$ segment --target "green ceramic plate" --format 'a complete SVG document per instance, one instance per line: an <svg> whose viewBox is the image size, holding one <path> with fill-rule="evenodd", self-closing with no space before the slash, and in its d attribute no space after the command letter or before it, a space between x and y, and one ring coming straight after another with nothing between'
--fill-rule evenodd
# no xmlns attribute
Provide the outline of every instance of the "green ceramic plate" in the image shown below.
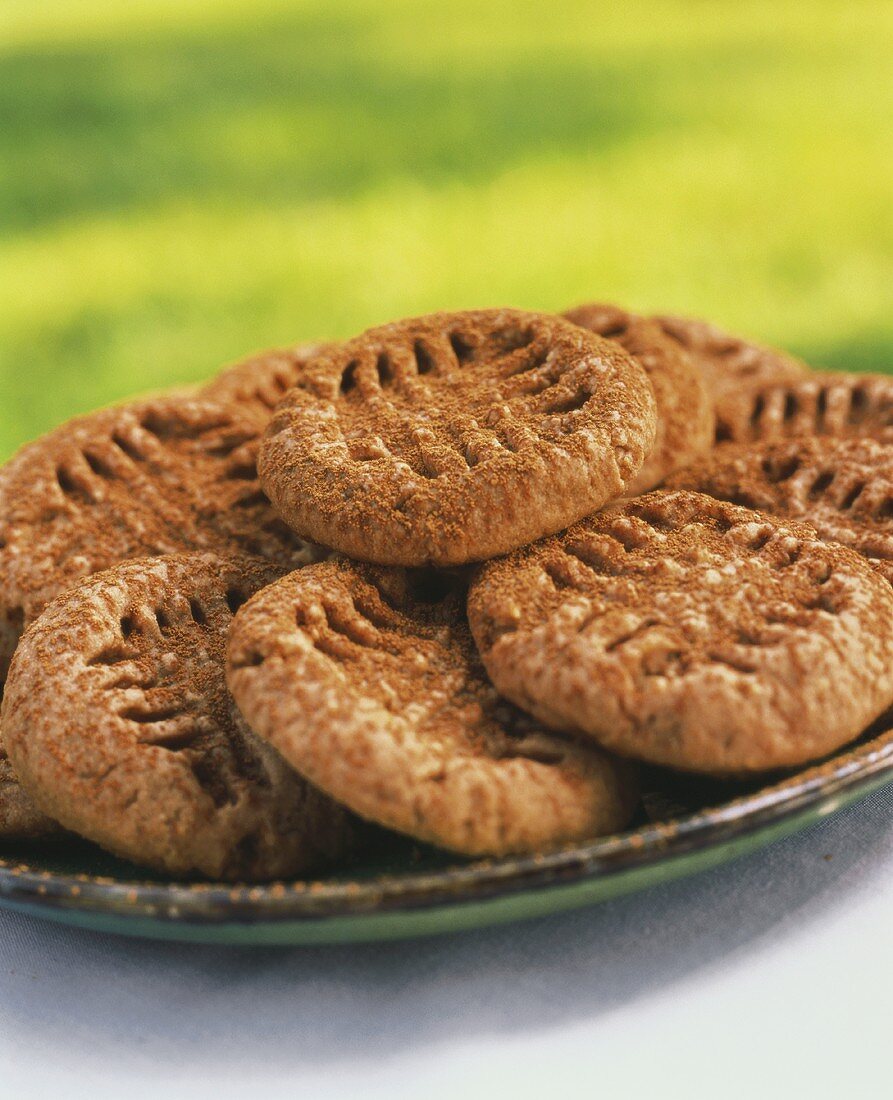
<svg viewBox="0 0 893 1100"><path fill-rule="evenodd" d="M807 770L757 788L718 784L655 773L646 777L645 811L636 826L623 834L533 857L466 862L392 838L382 842L372 859L333 878L254 887L148 880L143 872L79 844L8 853L0 861L0 906L100 931L169 939L241 944L304 944L392 939L465 929L542 915L600 901L714 866L806 826L893 779L893 730L867 734L857 746Z"/></svg>

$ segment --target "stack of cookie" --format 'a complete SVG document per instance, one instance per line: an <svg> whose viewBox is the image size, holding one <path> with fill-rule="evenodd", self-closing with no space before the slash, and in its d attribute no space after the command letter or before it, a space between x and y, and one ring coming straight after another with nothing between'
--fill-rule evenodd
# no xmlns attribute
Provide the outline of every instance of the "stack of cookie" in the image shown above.
<svg viewBox="0 0 893 1100"><path fill-rule="evenodd" d="M639 763L711 776L744 776L803 765L851 741L893 704L893 386L884 376L811 374L796 360L697 323L592 304L559 316L504 310L440 314L378 327L350 341L268 353L232 367L202 389L138 402L80 417L21 450L0 473L0 675L5 679L0 760L0 836L10 840L76 833L125 858L172 875L262 881L335 866L363 844L370 822L469 857L538 851L623 828L637 811Z"/></svg>

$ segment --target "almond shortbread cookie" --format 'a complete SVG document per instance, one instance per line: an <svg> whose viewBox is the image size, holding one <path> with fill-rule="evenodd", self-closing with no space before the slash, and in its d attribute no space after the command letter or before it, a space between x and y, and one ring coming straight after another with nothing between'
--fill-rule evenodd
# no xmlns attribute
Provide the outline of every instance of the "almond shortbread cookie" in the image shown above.
<svg viewBox="0 0 893 1100"><path fill-rule="evenodd" d="M788 382L794 382L810 373L807 364L782 351L750 342L727 333L706 321L659 314L653 319L665 333L687 352L695 366L700 369L710 391L717 396L736 391L743 386Z"/></svg>
<svg viewBox="0 0 893 1100"><path fill-rule="evenodd" d="M221 879L263 880L295 874L338 857L350 843L352 828L346 813L296 774L275 752L246 729L226 688L223 661L227 633L235 609L256 590L275 580L281 573L265 562L245 558L223 559L211 554L189 554L128 561L90 578L53 601L23 637L13 660L1 711L6 746L20 780L40 808L56 821L121 856L177 876L198 874Z"/></svg>
<svg viewBox="0 0 893 1100"><path fill-rule="evenodd" d="M836 439L825 437L807 437L766 443L721 445L709 458L672 477L669 487L699 491L720 499L790 518L809 521L824 540L844 544L862 554L889 582L893 584L893 444L884 444L868 438Z"/></svg>
<svg viewBox="0 0 893 1100"><path fill-rule="evenodd" d="M626 825L638 798L633 767L598 750L560 740L499 696L483 672L464 618L463 593L441 575L428 590L422 580L401 570L357 565L339 560L308 567L265 589L238 611L228 647L228 683L246 720L304 776L363 817L423 840L468 855L494 855L532 851L610 831Z"/></svg>
<svg viewBox="0 0 893 1100"><path fill-rule="evenodd" d="M202 395L212 400L235 405L242 413L255 417L259 423L265 426L275 408L294 384L309 360L324 350L324 344L313 343L297 345L290 348L270 349L247 358L228 367L203 387Z"/></svg>
<svg viewBox="0 0 893 1100"><path fill-rule="evenodd" d="M893 377L882 375L821 372L802 379L780 382L760 383L724 394L717 402L716 442L752 442L810 435L827 436L839 438L868 437L893 444Z"/></svg>
<svg viewBox="0 0 893 1100"><path fill-rule="evenodd" d="M482 567L469 595L469 620L487 669L499 691L549 725L575 730L609 749L657 764L703 773L744 773L797 765L821 757L854 738L893 702L893 590L857 553L819 540L811 526L771 519L757 512L694 492L654 492L588 518L560 535Z"/></svg>
<svg viewBox="0 0 893 1100"><path fill-rule="evenodd" d="M383 326L330 349L311 361L274 415L262 445L259 463L262 484L285 520L301 535L362 560L401 565L455 565L496 555L563 527L621 493L632 482L653 444L656 420L653 393L642 368L618 346L555 316L507 310L443 313Z"/></svg>
<svg viewBox="0 0 893 1100"><path fill-rule="evenodd" d="M701 372L696 368L684 347L667 335L655 321L637 316L612 305L593 303L566 312L564 316L578 325L617 342L638 361L647 374L655 395L657 410L657 433L653 448L640 471L626 491L628 495L638 495L663 482L669 474L692 463L712 448L714 435L713 402Z"/></svg>

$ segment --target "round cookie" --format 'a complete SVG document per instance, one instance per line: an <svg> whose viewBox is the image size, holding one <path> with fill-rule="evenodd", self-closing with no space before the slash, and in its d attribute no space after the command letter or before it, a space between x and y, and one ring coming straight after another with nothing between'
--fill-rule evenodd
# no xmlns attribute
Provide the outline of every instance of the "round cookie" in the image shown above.
<svg viewBox="0 0 893 1100"><path fill-rule="evenodd" d="M285 520L301 535L362 560L399 565L455 565L496 555L561 528L623 492L651 449L655 430L654 397L642 368L620 348L559 317L505 309L464 313L443 313L383 326L322 353L309 364L274 415L261 448L259 466L262 484Z"/></svg>
<svg viewBox="0 0 893 1100"><path fill-rule="evenodd" d="M637 316L612 305L593 303L566 312L564 316L575 323L606 338L616 341L640 363L648 377L655 395L657 410L657 432L653 449L638 474L626 490L627 495L638 495L663 482L669 474L688 465L711 449L714 435L713 403L701 373L694 365L684 348L664 333L654 321Z"/></svg>
<svg viewBox="0 0 893 1100"><path fill-rule="evenodd" d="M302 344L290 348L270 349L229 366L203 387L201 395L215 401L236 405L243 414L252 416L264 426L283 397L295 384L299 375L309 360L325 348L320 344Z"/></svg>
<svg viewBox="0 0 893 1100"><path fill-rule="evenodd" d="M893 445L866 438L838 439L823 437L806 437L753 444L727 444L715 449L709 458L672 477L667 487L700 491L716 498L790 518L808 521L824 540L847 545L864 556L893 585Z"/></svg>
<svg viewBox="0 0 893 1100"><path fill-rule="evenodd" d="M339 560L309 566L262 591L239 611L232 627L227 660L227 680L245 719L303 775L363 817L425 841L471 856L526 852L615 830L628 823L638 799L633 767L594 749L559 740L497 695L480 665L464 616L462 591L442 575L431 583L400 570L377 568Z"/></svg>
<svg viewBox="0 0 893 1100"><path fill-rule="evenodd" d="M292 569L314 557L314 550L292 534L279 519L260 488L256 471L258 425L232 408L180 396L153 399L107 409L71 421L23 448L0 471L0 575L5 580L0 593L0 684L23 628L33 621L50 600L82 578L125 559L194 549L255 554Z"/></svg>
<svg viewBox="0 0 893 1100"><path fill-rule="evenodd" d="M768 384L799 380L809 373L809 368L804 362L779 350L759 345L729 334L703 320L664 315L659 315L652 318L668 336L687 352L692 362L701 372L709 390L717 396L739 389L743 385Z"/></svg>
<svg viewBox="0 0 893 1100"><path fill-rule="evenodd" d="M246 729L226 688L223 658L233 612L250 594L279 577L280 571L260 560L188 554L126 562L88 579L55 600L25 634L12 662L1 715L7 750L24 787L48 816L118 855L176 876L198 874L217 879L261 881L296 874L338 857L348 846L352 829L346 813L299 777L275 752Z"/></svg>
<svg viewBox="0 0 893 1100"><path fill-rule="evenodd" d="M0 843L37 840L53 836L62 832L57 824L39 811L30 797L21 786L4 749L0 744Z"/></svg>
<svg viewBox="0 0 893 1100"><path fill-rule="evenodd" d="M751 442L811 435L838 437L869 437L893 444L893 377L882 375L820 372L801 379L765 384L760 383L724 394L716 402L717 419L716 442Z"/></svg>
<svg viewBox="0 0 893 1100"><path fill-rule="evenodd" d="M469 620L487 670L498 690L549 725L578 731L609 749L660 765L709 774L747 773L801 764L826 754L852 739L893 702L893 589L854 551L820 541L808 525L773 520L757 512L694 492L655 492L599 513L553 538L482 567L469 593Z"/></svg>

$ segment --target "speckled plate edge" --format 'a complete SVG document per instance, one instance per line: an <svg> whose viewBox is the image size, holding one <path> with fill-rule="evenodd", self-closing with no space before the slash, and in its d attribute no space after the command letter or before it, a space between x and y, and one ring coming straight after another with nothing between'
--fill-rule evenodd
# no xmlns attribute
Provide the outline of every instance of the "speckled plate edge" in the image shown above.
<svg viewBox="0 0 893 1100"><path fill-rule="evenodd" d="M253 886L132 882L94 876L57 874L0 858L0 906L95 930L165 939L240 944L309 944L394 939L459 930L538 916L604 900L708 868L785 836L893 781L893 729L889 729L847 752L746 795L704 810L582 845L536 856L479 861L435 871L408 872L352 881L314 881Z"/></svg>

